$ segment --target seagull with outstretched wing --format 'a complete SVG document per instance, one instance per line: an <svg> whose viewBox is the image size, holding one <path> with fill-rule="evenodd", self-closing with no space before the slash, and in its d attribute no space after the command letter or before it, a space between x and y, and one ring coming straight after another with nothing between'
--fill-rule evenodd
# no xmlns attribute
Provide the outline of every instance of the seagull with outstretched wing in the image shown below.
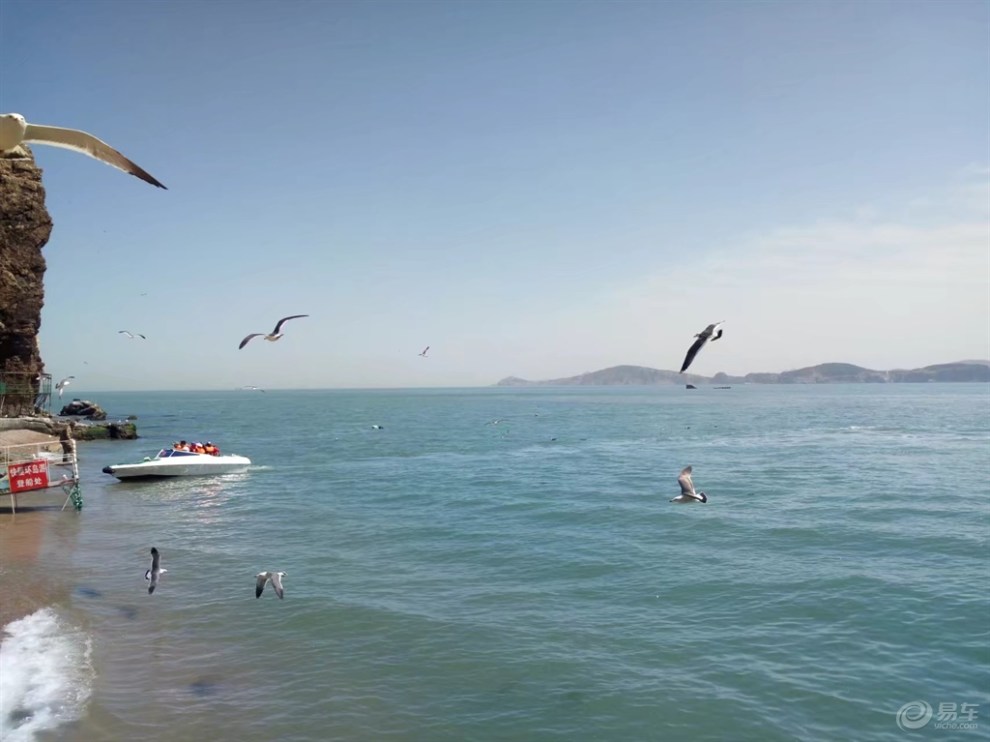
<svg viewBox="0 0 990 742"><path fill-rule="evenodd" d="M696 502L705 503L709 502L707 496L704 492L696 492L692 479L692 466L686 466L680 473L678 480L682 494L670 500L671 502L682 503L694 503Z"/></svg>
<svg viewBox="0 0 990 742"><path fill-rule="evenodd" d="M265 340L273 342L278 340L284 335L281 331L283 324L289 320L299 318L308 317L309 315L303 314L298 315L293 315L285 317L279 320L272 333L267 334L263 333L253 333L246 336L240 343L238 348L243 349L248 343L252 339L256 337L263 337Z"/></svg>
<svg viewBox="0 0 990 742"><path fill-rule="evenodd" d="M149 581L148 594L153 593L159 582L161 575L167 572L167 569L161 568L160 563L160 555L158 549L152 546L151 551L152 558L151 567L146 572L145 579Z"/></svg>
<svg viewBox="0 0 990 742"><path fill-rule="evenodd" d="M87 155L141 179L150 184L166 190L164 185L143 169L108 144L88 133L79 130L27 123L22 115L14 113L0 114L0 152L12 150L24 142L44 144L72 150Z"/></svg>
<svg viewBox="0 0 990 742"><path fill-rule="evenodd" d="M706 327L703 331L695 336L696 340L688 350L679 373L684 373L691 364L698 353L707 342L711 341L713 342L722 337L723 332L720 326L724 323L724 319L722 322L711 324Z"/></svg>
<svg viewBox="0 0 990 742"><path fill-rule="evenodd" d="M279 599L284 599L284 590L281 581L283 577L287 576L287 573L279 571L277 572L265 571L256 574L256 598L260 598L267 583L271 582L274 590Z"/></svg>

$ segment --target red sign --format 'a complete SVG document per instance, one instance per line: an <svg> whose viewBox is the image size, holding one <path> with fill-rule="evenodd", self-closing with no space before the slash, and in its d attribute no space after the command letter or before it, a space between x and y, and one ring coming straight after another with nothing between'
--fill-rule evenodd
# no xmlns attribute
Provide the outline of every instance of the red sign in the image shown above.
<svg viewBox="0 0 990 742"><path fill-rule="evenodd" d="M8 465L8 477L10 485L10 491L14 493L45 488L49 487L47 462L43 460L35 460Z"/></svg>

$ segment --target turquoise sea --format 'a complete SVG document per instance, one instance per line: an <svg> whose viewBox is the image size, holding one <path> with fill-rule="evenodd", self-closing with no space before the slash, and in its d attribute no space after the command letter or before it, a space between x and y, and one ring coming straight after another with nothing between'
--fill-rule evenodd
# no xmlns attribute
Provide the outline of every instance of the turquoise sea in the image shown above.
<svg viewBox="0 0 990 742"><path fill-rule="evenodd" d="M563 388L361 391L242 391L87 394L116 417L138 415L139 441L80 444L84 509L47 512L39 554L22 579L51 581L58 599L8 626L0 650L0 738L17 740L754 740L944 740L990 738L990 386L962 384L707 387ZM106 464L136 461L177 439L212 440L254 462L244 475L123 484L100 472ZM708 505L673 505L679 470L690 463ZM254 575L261 570L285 570L286 599L254 595ZM143 577L155 545L168 572L150 597Z"/></svg>

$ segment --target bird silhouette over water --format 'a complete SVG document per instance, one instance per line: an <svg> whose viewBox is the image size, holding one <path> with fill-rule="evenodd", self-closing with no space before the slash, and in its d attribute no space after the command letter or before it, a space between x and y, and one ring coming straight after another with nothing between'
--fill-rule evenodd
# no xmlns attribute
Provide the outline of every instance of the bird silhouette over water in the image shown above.
<svg viewBox="0 0 990 742"><path fill-rule="evenodd" d="M692 466L687 466L681 472L678 478L678 482L681 489L681 494L671 500L671 502L682 503L708 503L707 495L703 492L696 492L692 480Z"/></svg>
<svg viewBox="0 0 990 742"><path fill-rule="evenodd" d="M260 598L267 583L271 582L274 590L279 599L284 599L284 591L281 580L287 573L279 571L277 572L265 571L257 574L256 579L256 598Z"/></svg>
<svg viewBox="0 0 990 742"><path fill-rule="evenodd" d="M241 349L252 339L256 337L262 337L266 340L272 342L279 340L284 335L281 331L283 324L289 320L299 318L308 317L309 315L303 314L298 315L293 315L285 317L279 320L272 333L267 334L263 333L253 333L246 336L240 343L238 347Z"/></svg>
<svg viewBox="0 0 990 742"><path fill-rule="evenodd" d="M158 549L152 546L151 551L152 558L151 567L146 572L145 579L149 581L148 594L153 593L158 584L161 575L168 571L160 566L160 555Z"/></svg>
<svg viewBox="0 0 990 742"><path fill-rule="evenodd" d="M679 373L684 373L691 364L698 353L710 339L713 342L721 338L723 332L720 326L724 321L708 325L701 333L695 335L696 340L688 350Z"/></svg>

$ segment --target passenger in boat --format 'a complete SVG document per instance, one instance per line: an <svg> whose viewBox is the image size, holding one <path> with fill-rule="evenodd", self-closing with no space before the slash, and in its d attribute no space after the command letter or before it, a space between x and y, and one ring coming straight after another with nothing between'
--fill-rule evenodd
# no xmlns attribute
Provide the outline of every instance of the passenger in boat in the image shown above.
<svg viewBox="0 0 990 742"><path fill-rule="evenodd" d="M202 444L198 442L194 442L190 450L194 453L201 454L205 453L205 450Z"/></svg>
<svg viewBox="0 0 990 742"><path fill-rule="evenodd" d="M188 451L189 447L186 441L182 440L173 446L174 450L181 451Z"/></svg>
<svg viewBox="0 0 990 742"><path fill-rule="evenodd" d="M221 454L219 447L214 444L211 443L212 451L212 455L216 456L220 456Z"/></svg>
<svg viewBox="0 0 990 742"><path fill-rule="evenodd" d="M204 452L208 455L216 455L216 449L212 443L208 441L204 446Z"/></svg>

